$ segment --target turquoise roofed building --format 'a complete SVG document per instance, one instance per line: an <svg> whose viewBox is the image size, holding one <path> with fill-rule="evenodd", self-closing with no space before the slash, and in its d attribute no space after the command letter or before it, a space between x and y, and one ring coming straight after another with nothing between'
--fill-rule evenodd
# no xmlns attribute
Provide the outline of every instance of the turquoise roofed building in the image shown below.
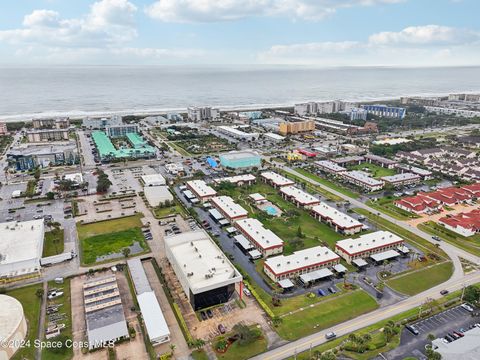
<svg viewBox="0 0 480 360"><path fill-rule="evenodd" d="M92 137L97 149L101 161L110 161L125 158L150 158L156 156L156 149L148 144L141 136L135 133L128 133L127 138L132 147L133 148L117 149L114 145L104 131L93 131Z"/></svg>
<svg viewBox="0 0 480 360"><path fill-rule="evenodd" d="M236 169L242 168L259 167L261 166L261 158L259 154L253 151L235 151L227 153L221 154L219 155L220 160L220 164L224 167L228 167Z"/></svg>

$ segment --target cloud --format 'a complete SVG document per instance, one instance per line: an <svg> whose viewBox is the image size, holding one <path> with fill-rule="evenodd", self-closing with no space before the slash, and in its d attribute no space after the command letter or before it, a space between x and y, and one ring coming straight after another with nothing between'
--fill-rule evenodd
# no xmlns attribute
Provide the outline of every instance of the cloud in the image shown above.
<svg viewBox="0 0 480 360"><path fill-rule="evenodd" d="M320 20L329 15L335 13L337 9L355 6L369 6L383 4L389 4L403 2L403 0L158 0L147 7L145 11L150 17L166 22L216 22L236 20L249 17L262 16L269 16L286 17L294 19L311 20Z"/></svg>
<svg viewBox="0 0 480 360"><path fill-rule="evenodd" d="M427 25L425 26L416 26L408 27L398 32L380 32L369 37L369 44L380 45L447 45L464 44L480 40L480 33L464 29L459 29L445 26L433 25Z"/></svg>
<svg viewBox="0 0 480 360"><path fill-rule="evenodd" d="M257 58L260 62L274 64L304 64L324 66L351 66L388 65L411 66L462 65L472 65L478 63L476 59L480 58L480 34L471 30L435 25L409 27L397 32L382 32L373 34L365 41L319 42L282 45L274 45L267 50L259 53Z"/></svg>
<svg viewBox="0 0 480 360"><path fill-rule="evenodd" d="M23 18L23 28L17 29L0 31L0 41L16 44L41 44L45 46L74 47L98 47L128 41L136 37L137 33L134 22L134 18L137 8L127 0L101 0L92 5L88 14L83 18L63 19L58 12L50 10L35 10Z"/></svg>

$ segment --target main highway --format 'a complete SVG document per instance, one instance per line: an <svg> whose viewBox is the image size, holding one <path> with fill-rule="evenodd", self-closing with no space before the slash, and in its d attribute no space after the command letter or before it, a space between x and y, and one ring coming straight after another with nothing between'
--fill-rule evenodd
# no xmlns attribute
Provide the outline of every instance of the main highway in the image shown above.
<svg viewBox="0 0 480 360"><path fill-rule="evenodd" d="M425 303L428 299L436 299L441 298L440 290L446 290L453 291L461 289L466 286L480 282L480 271L476 271L465 275L462 268L459 257L464 258L475 263L480 263L480 258L454 246L445 242L441 242L440 247L451 259L454 265L454 271L450 279L443 283L416 295L410 297L388 306L382 307L376 310L347 321L337 325L270 350L251 359L260 360L278 360L290 357L313 348L326 342L325 334L332 331L339 336L345 335L384 320L413 308L420 306ZM360 201L349 197L333 189L303 175L290 168L279 163L275 163L276 166L312 184L320 187L350 202L353 206L367 210L419 236L432 243L436 243L430 235L416 228L395 219L377 210L372 208ZM312 323L312 328L316 325Z"/></svg>

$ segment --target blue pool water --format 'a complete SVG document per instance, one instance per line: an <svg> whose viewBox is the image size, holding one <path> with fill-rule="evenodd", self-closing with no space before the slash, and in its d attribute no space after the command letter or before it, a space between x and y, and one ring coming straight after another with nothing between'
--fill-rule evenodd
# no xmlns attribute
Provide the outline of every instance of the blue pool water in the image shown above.
<svg viewBox="0 0 480 360"><path fill-rule="evenodd" d="M265 208L265 210L269 215L276 216L278 212L277 213L277 209L272 206L269 206Z"/></svg>

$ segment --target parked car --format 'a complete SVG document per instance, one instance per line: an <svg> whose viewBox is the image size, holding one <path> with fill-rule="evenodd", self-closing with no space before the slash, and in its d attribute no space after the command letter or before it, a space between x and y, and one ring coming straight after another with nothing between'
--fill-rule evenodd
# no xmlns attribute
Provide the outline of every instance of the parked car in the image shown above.
<svg viewBox="0 0 480 360"><path fill-rule="evenodd" d="M226 328L221 324L219 324L218 327L218 329L221 334L225 334L226 332Z"/></svg>
<svg viewBox="0 0 480 360"><path fill-rule="evenodd" d="M248 296L251 296L251 294L250 290L245 287L243 288L243 292L246 296L250 297Z"/></svg>
<svg viewBox="0 0 480 360"><path fill-rule="evenodd" d="M321 296L325 296L327 295L325 291L321 289L318 289L317 293L319 293L317 294Z"/></svg>
<svg viewBox="0 0 480 360"><path fill-rule="evenodd" d="M329 287L328 290L333 294L335 294L337 292L334 287Z"/></svg>
<svg viewBox="0 0 480 360"><path fill-rule="evenodd" d="M465 303L461 305L461 307L469 312L473 312L474 310L471 306Z"/></svg>
<svg viewBox="0 0 480 360"><path fill-rule="evenodd" d="M202 312L201 310L200 315L202 319L203 320L207 320L208 318L205 312L203 310Z"/></svg>
<svg viewBox="0 0 480 360"><path fill-rule="evenodd" d="M406 329L410 331L413 335L417 336L419 333L419 331L412 325L405 325Z"/></svg>
<svg viewBox="0 0 480 360"><path fill-rule="evenodd" d="M211 309L207 309L206 312L206 313L208 317L209 318L213 318L213 313Z"/></svg>

